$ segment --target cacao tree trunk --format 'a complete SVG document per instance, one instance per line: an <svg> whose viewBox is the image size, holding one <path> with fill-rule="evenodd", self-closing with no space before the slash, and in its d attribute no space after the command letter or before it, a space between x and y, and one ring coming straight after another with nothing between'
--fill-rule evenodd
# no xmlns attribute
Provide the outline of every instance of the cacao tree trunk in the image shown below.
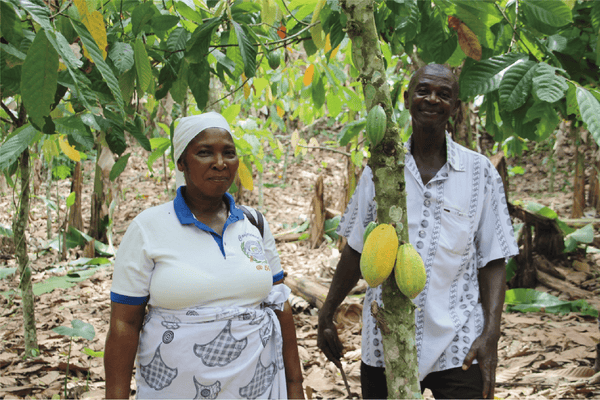
<svg viewBox="0 0 600 400"><path fill-rule="evenodd" d="M105 192L103 176L103 172L99 162L101 156L102 150L101 144L97 143L97 154L94 178L94 185L91 197L91 211L90 224L88 234L93 238L101 242L106 243L106 212L103 210L105 201Z"/></svg>
<svg viewBox="0 0 600 400"><path fill-rule="evenodd" d="M573 202L571 218L578 218L582 217L585 206L585 162L582 141L580 136L573 122L571 125L571 132L575 145L575 172L573 190L574 190L573 197Z"/></svg>
<svg viewBox="0 0 600 400"><path fill-rule="evenodd" d="M83 181L82 166L81 162L77 162L74 170L72 179L71 192L75 192L75 201L73 205L68 209L69 215L69 220L68 225L73 227L81 231L83 230L82 207L82 191Z"/></svg>
<svg viewBox="0 0 600 400"><path fill-rule="evenodd" d="M342 0L340 4L348 19L347 32L352 42L352 61L359 71L365 97L367 113L373 106L381 105L387 113L387 126L384 138L375 148L371 148L371 158L368 163L372 168L376 194L378 222L391 224L395 227L401 243L408 242L408 230L404 173L405 150L399 139L399 128L392 120L392 103L374 18L375 2L371 0ZM415 334L415 307L411 300L402 294L398 289L392 274L383 284L383 309L372 308L382 333L388 392L388 398L421 398L420 391ZM363 309L365 313L373 306L366 304Z"/></svg>
<svg viewBox="0 0 600 400"><path fill-rule="evenodd" d="M19 287L21 292L22 300L25 351L24 358L33 357L39 355L37 340L35 317L34 297L32 288L31 275L31 271L27 249L26 231L29 217L30 189L30 178L29 149L25 149L20 158L21 190L17 215L13 222L13 226L15 249L15 253L18 263L18 271L20 278L20 282Z"/></svg>

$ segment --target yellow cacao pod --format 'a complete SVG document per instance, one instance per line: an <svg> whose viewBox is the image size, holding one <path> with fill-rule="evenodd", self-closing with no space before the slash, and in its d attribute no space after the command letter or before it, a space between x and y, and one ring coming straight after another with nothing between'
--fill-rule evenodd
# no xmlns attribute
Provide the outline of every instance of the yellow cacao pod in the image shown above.
<svg viewBox="0 0 600 400"><path fill-rule="evenodd" d="M395 280L401 292L408 297L412 299L416 298L419 293L424 289L427 277L426 272L422 258L410 243L407 243L400 246L397 252L397 255L395 269Z"/></svg>
<svg viewBox="0 0 600 400"><path fill-rule="evenodd" d="M370 233L365 241L360 260L360 266L363 277L371 287L375 287L381 284L392 272L396 258L399 241L394 227L388 224L378 224Z"/></svg>

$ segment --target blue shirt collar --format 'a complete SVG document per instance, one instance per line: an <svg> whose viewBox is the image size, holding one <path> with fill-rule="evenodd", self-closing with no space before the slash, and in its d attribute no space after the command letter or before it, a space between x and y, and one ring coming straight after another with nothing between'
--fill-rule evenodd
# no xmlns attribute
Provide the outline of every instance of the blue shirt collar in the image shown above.
<svg viewBox="0 0 600 400"><path fill-rule="evenodd" d="M186 203L181 190L186 186L184 184L177 189L177 194L174 200L174 210L179 220L182 225L193 224L203 230L210 232L214 232L212 229L196 219ZM236 206L234 198L231 194L226 192L224 196L225 200L229 206L229 216L226 222L225 227L232 223L245 218L242 210Z"/></svg>

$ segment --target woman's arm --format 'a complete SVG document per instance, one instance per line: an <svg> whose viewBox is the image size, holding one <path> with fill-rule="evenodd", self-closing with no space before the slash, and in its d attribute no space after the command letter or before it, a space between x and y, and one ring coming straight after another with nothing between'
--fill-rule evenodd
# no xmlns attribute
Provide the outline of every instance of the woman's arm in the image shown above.
<svg viewBox="0 0 600 400"><path fill-rule="evenodd" d="M283 311L275 311L281 326L283 345L282 353L283 355L287 387L287 394L289 399L304 399L304 393L302 384L303 380L302 371L300 363L295 327L292 310L288 301L285 301ZM275 284L282 283L281 280Z"/></svg>
<svg viewBox="0 0 600 400"><path fill-rule="evenodd" d="M111 302L111 314L109 331L107 335L104 358L106 381L106 399L129 399L131 380L134 362L138 346L140 332L144 318L145 304L139 305L129 305Z"/></svg>

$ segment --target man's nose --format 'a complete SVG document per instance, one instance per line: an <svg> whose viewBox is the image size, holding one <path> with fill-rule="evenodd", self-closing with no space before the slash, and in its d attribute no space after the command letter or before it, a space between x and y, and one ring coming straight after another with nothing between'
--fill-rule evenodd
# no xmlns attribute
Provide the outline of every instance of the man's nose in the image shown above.
<svg viewBox="0 0 600 400"><path fill-rule="evenodd" d="M440 99L436 92L437 91L431 91L429 95L428 95L426 99L430 102L433 103L438 103Z"/></svg>

